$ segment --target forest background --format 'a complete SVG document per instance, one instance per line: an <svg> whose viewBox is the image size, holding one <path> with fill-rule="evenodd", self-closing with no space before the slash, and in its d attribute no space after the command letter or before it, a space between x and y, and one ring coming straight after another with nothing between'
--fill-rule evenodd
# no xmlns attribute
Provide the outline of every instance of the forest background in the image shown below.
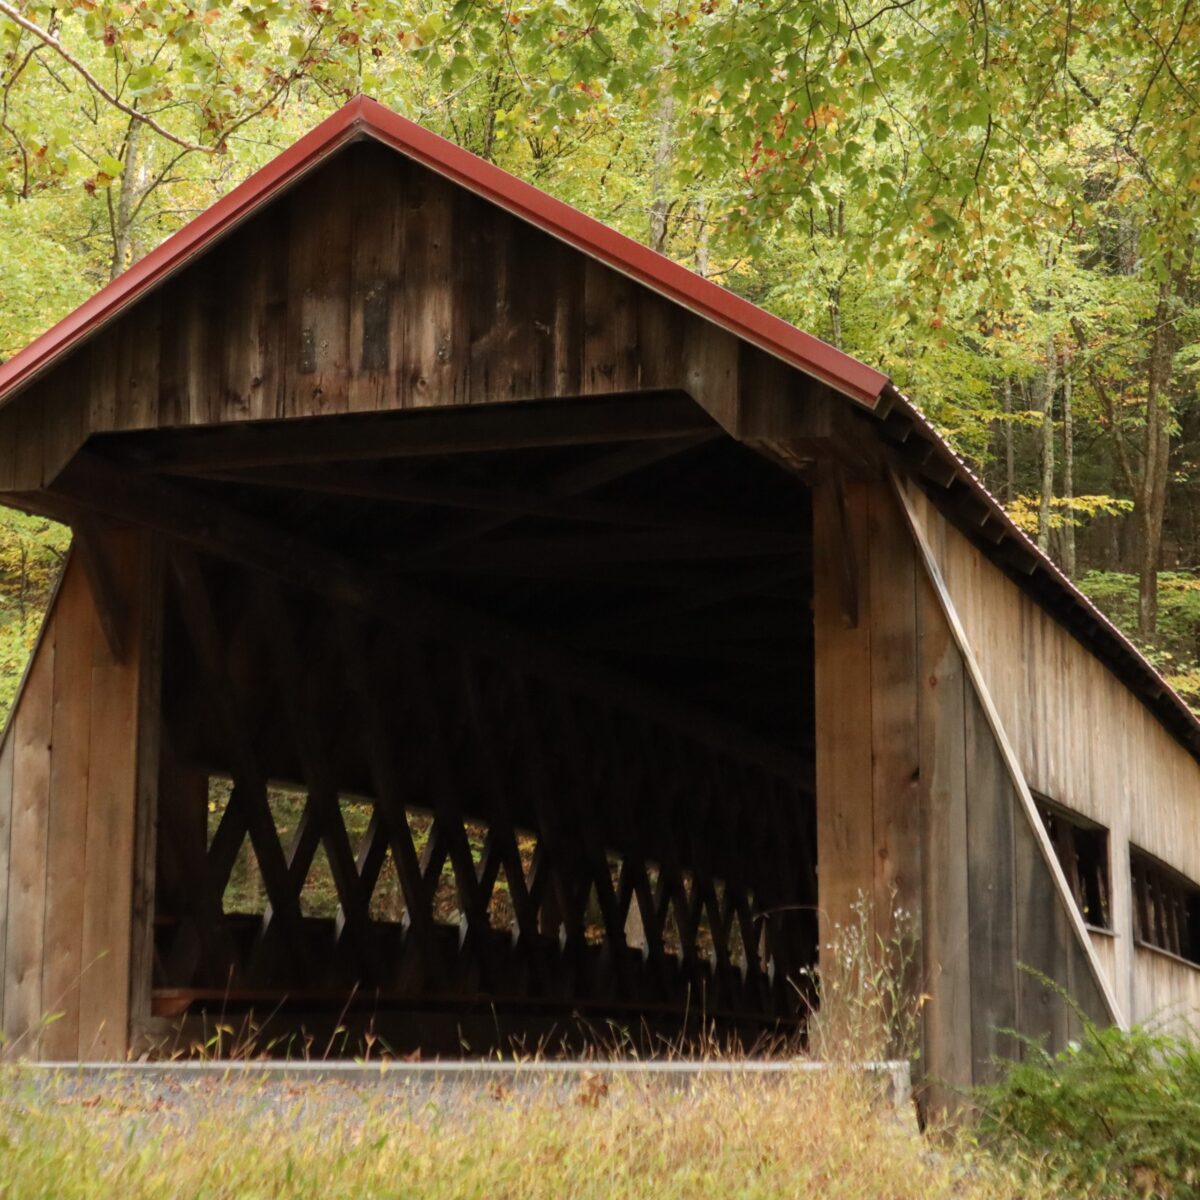
<svg viewBox="0 0 1200 1200"><path fill-rule="evenodd" d="M354 94L363 92L891 374L1056 562L1132 636L1191 703L1200 708L1200 265L1200 14L1194 0L1011 0L682 0L677 4L635 0L295 0L0 1L0 360L12 354ZM0 708L10 703L70 533L43 520L0 509Z"/></svg>

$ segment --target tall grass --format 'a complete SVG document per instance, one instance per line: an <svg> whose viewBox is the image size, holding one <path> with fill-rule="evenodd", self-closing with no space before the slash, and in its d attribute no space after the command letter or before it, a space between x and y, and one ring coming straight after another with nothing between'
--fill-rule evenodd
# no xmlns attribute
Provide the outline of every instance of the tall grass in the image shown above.
<svg viewBox="0 0 1200 1200"><path fill-rule="evenodd" d="M790 1197L991 1200L1032 1194L1006 1170L966 1149L934 1153L863 1077L844 1072L765 1079L747 1074L703 1079L683 1088L596 1073L567 1090L548 1085L529 1092L496 1086L472 1098L446 1089L409 1096L376 1086L352 1089L328 1083L299 1086L216 1081L173 1091L129 1084L101 1093L70 1078L38 1084L14 1069L0 1079L0 1195L9 1200L100 1197L291 1198L542 1198L781 1198Z"/></svg>
<svg viewBox="0 0 1200 1200"><path fill-rule="evenodd" d="M408 1200L615 1198L667 1200L811 1197L832 1200L1004 1200L1037 1195L1036 1171L1011 1169L962 1140L939 1141L935 1151L885 1091L885 1078L854 1069L851 1063L910 1051L920 1002L908 992L914 942L901 921L892 939L873 938L867 908L860 905L856 921L825 948L815 985L823 1001L813 1027L814 1048L832 1064L828 1070L765 1075L746 1071L702 1075L684 1083L605 1072L602 1062L587 1073L513 1085L442 1086L279 1082L229 1076L170 1084L131 1080L100 1087L68 1069L51 1078L17 1066L0 1068L0 1197L4 1200L189 1197L197 1200L392 1197Z"/></svg>
<svg viewBox="0 0 1200 1200"><path fill-rule="evenodd" d="M814 969L816 1002L807 1022L808 1045L811 1056L826 1063L875 1062L889 1059L915 1062L921 1054L921 1010L925 999L919 972L918 939L914 915L892 903L885 934L875 932L875 915L867 899L861 895L852 907L849 924L834 926L829 940L821 948L819 965Z"/></svg>

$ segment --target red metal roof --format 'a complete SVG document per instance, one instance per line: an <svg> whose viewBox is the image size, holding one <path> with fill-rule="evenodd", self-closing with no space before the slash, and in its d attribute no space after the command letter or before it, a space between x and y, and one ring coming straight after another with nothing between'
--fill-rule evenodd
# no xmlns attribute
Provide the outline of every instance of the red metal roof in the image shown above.
<svg viewBox="0 0 1200 1200"><path fill-rule="evenodd" d="M873 410L888 377L592 218L363 96L352 100L0 367L0 405L50 364L183 265L338 148L359 136L372 136L524 220L816 378Z"/></svg>

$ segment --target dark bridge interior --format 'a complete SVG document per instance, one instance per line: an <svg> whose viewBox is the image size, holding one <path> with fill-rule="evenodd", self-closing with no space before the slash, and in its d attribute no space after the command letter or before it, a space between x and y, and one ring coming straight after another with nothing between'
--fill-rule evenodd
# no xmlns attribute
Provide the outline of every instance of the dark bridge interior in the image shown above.
<svg viewBox="0 0 1200 1200"><path fill-rule="evenodd" d="M175 1029L238 1028L279 1049L293 1037L359 1054L367 1037L398 1053L577 1047L585 1039L660 1044L711 1032L748 1044L801 1030L809 998L805 972L816 960L811 514L808 489L794 476L720 434L689 400L668 396L657 402L680 421L649 438L632 427L556 445L551 410L529 406L533 444L493 448L471 432L490 416L471 409L446 416L455 431L396 448L397 438L430 426L428 413L324 420L305 443L305 424L115 435L95 440L83 469L136 465L148 487L165 474L187 494L196 536L168 542L154 984L154 1011Z"/></svg>

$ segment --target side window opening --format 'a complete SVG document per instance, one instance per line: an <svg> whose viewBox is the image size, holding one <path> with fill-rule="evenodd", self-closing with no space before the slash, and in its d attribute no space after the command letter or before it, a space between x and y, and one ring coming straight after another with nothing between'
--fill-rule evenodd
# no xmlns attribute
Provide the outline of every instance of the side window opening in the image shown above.
<svg viewBox="0 0 1200 1200"><path fill-rule="evenodd" d="M1036 796L1037 805L1051 842L1085 924L1091 928L1112 931L1108 829L1043 797Z"/></svg>
<svg viewBox="0 0 1200 1200"><path fill-rule="evenodd" d="M1145 851L1132 846L1130 852L1134 938L1139 943L1163 950L1200 966L1200 886Z"/></svg>

